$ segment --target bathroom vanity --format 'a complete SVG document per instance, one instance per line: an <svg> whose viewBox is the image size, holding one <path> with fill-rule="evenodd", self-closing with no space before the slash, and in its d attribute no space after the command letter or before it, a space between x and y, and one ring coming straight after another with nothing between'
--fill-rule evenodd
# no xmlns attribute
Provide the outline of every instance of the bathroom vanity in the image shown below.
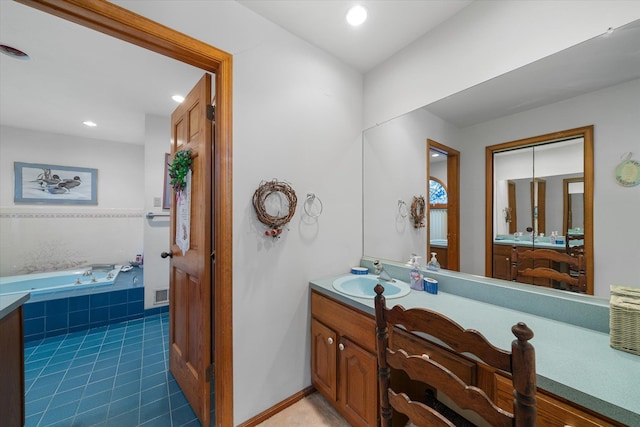
<svg viewBox="0 0 640 427"><path fill-rule="evenodd" d="M427 273L440 282L440 292L436 295L413 290L405 297L387 299L387 307L399 304L407 308L421 307L440 312L467 328L477 329L499 348L509 349L512 341L511 326L523 320L535 333L532 343L536 350L538 426L640 426L640 401L637 386L640 382L640 357L613 349L608 344L608 301L582 295L566 295L552 290L505 282L454 272L442 271ZM332 285L335 277L311 281L311 363L313 384L353 426L375 426L378 414L377 365L375 347L374 299L353 297L336 291ZM512 400L511 379L474 359L462 357L435 343L413 334L398 330L391 333L392 346L409 347L418 346L432 358L450 369L462 378L483 389L498 406L511 411ZM408 277L409 270L401 264L388 266L384 265L393 277Z"/></svg>
<svg viewBox="0 0 640 427"><path fill-rule="evenodd" d="M22 305L29 299L29 293L9 295L0 295L0 397L0 413L2 417L2 425L8 427L23 426L25 421L25 411L24 354L23 313Z"/></svg>

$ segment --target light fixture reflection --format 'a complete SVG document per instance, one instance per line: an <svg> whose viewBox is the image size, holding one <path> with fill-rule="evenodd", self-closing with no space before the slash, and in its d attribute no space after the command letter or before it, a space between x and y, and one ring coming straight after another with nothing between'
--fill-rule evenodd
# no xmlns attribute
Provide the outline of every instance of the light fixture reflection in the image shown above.
<svg viewBox="0 0 640 427"><path fill-rule="evenodd" d="M184 97L180 95L173 95L172 98L175 102L180 103L182 103L184 101Z"/></svg>
<svg viewBox="0 0 640 427"><path fill-rule="evenodd" d="M95 122L87 120L88 121L84 121L83 124L89 127L95 127L98 125Z"/></svg>

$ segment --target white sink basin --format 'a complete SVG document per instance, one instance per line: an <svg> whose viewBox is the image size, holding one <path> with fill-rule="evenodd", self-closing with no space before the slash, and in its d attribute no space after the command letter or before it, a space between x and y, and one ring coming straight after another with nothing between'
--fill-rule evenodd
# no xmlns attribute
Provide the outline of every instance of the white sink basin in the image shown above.
<svg viewBox="0 0 640 427"><path fill-rule="evenodd" d="M380 280L377 275L370 275L354 275L342 277L333 281L333 287L339 292L352 296L362 298L374 298L376 294L374 288L379 282L384 288L384 294L385 298L397 298L407 295L410 291L410 287L408 283L396 279L393 283Z"/></svg>

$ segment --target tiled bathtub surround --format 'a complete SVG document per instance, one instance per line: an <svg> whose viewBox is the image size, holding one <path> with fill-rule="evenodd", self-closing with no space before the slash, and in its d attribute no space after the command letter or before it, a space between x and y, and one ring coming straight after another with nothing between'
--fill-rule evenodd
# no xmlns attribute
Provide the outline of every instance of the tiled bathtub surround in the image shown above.
<svg viewBox="0 0 640 427"><path fill-rule="evenodd" d="M25 341L29 341L106 325L142 317L144 313L144 287L133 288L101 293L56 299L47 301L33 302L24 304L24 321Z"/></svg>

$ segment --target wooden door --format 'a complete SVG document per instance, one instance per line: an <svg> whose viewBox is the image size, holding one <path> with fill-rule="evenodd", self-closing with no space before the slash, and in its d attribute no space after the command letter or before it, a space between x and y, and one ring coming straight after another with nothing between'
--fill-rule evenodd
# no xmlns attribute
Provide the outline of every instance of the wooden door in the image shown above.
<svg viewBox="0 0 640 427"><path fill-rule="evenodd" d="M212 299L212 278L211 257L212 249L211 208L212 202L211 193L212 123L207 118L207 106L211 99L211 75L205 74L172 115L172 157L179 150L191 150L192 166L190 224L189 230L190 242L187 250L184 254L175 242L177 223L176 196L172 199L171 212L170 241L172 256L170 266L170 303L169 347L170 369L203 426L209 427L211 410L210 387L206 374L212 363L211 321Z"/></svg>
<svg viewBox="0 0 640 427"><path fill-rule="evenodd" d="M311 350L312 360L312 381L317 390L321 392L331 403L337 401L337 377L336 368L337 360L336 356L337 338L336 333L332 330L316 320L312 318L311 322L312 346Z"/></svg>
<svg viewBox="0 0 640 427"><path fill-rule="evenodd" d="M339 375L340 379L339 404L343 409L342 413L352 426L377 426L378 392L377 357L346 338L341 337L339 347Z"/></svg>

